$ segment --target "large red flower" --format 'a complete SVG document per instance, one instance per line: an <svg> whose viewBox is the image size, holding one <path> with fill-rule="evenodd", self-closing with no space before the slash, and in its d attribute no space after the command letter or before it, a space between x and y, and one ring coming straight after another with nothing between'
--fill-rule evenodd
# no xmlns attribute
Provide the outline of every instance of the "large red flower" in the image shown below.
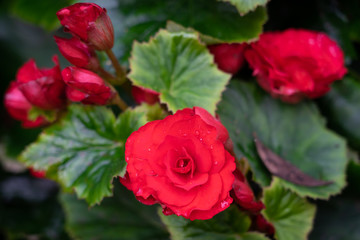
<svg viewBox="0 0 360 240"><path fill-rule="evenodd" d="M138 200L146 204L160 203L163 208L164 215L175 214L192 220L197 219L209 219L229 206L233 201L229 194L234 180L235 161L233 156L226 151L224 145L224 136L228 134L222 131L226 128L212 125L218 120L211 121L202 119L204 109L196 108L181 110L163 120L153 121L145 125L133 133L127 140L125 154L127 165L127 174L120 180L126 187L133 191Z"/></svg>
<svg viewBox="0 0 360 240"><path fill-rule="evenodd" d="M274 97L278 97L287 102L294 103L300 101L303 97L314 98L324 95L330 90L330 85L333 81L341 79L347 71L344 65L344 55L340 47L326 35L322 33L306 30L300 30L290 29L282 32L268 32L261 35L259 41L252 43L249 49L245 52L245 56L250 66L254 70L253 74L257 77L258 83L267 91L271 93Z"/></svg>

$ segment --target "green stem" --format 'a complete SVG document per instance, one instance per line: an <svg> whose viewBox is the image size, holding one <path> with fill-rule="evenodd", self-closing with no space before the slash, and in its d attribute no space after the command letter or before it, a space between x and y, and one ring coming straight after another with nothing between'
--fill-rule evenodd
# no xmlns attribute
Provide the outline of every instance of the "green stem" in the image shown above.
<svg viewBox="0 0 360 240"><path fill-rule="evenodd" d="M118 61L116 57L111 49L108 50L104 50L111 61L113 66L115 69L117 77L120 79L119 84L119 85L123 84L126 80L126 74L123 68Z"/></svg>
<svg viewBox="0 0 360 240"><path fill-rule="evenodd" d="M125 111L128 107L128 106L125 102L119 95L118 93L114 98L112 102L112 103L116 105L123 111Z"/></svg>
<svg viewBox="0 0 360 240"><path fill-rule="evenodd" d="M120 85L120 82L115 76L108 72L104 69L101 66L98 70L99 75L101 75L104 79L105 80L110 84L113 85Z"/></svg>

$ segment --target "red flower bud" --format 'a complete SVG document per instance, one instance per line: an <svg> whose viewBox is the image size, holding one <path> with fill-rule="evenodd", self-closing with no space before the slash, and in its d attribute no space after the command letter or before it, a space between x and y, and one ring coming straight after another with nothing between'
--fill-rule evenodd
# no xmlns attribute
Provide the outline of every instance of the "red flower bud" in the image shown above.
<svg viewBox="0 0 360 240"><path fill-rule="evenodd" d="M275 231L275 229L273 225L269 222L260 214L258 214L255 218L255 226L256 230L264 233L270 236L274 235Z"/></svg>
<svg viewBox="0 0 360 240"><path fill-rule="evenodd" d="M114 32L112 22L107 14L105 9L93 3L78 3L62 9L57 12L57 16L61 23L65 28L65 30L70 32L84 41L92 44L96 50L108 50L112 48L114 43Z"/></svg>
<svg viewBox="0 0 360 240"><path fill-rule="evenodd" d="M107 104L109 100L113 94L110 88L105 83L101 77L94 73L88 70L80 68L74 67L66 67L62 72L63 79L67 86L68 86L66 90L68 99L72 101L79 102L86 104L90 104L103 105Z"/></svg>
<svg viewBox="0 0 360 240"><path fill-rule="evenodd" d="M84 68L96 71L100 65L97 57L94 50L89 46L85 43L75 37L68 39L58 37L54 36L55 40L62 55L72 64L78 67Z"/></svg>
<svg viewBox="0 0 360 240"><path fill-rule="evenodd" d="M256 201L255 197L251 189L247 183L245 178L241 172L237 169L236 169L234 173L235 177L235 182L234 180L233 187L232 196L235 202L241 207L245 210L254 213L256 213L260 211L265 207L263 203L260 201Z"/></svg>
<svg viewBox="0 0 360 240"><path fill-rule="evenodd" d="M7 110L12 117L17 120L22 121L22 126L25 128L33 128L41 126L47 124L47 121L42 117L38 117L38 118L34 120L30 120L28 116L28 114L32 106L22 93L18 88L18 83L14 81L12 82L11 82L9 87L5 93L4 104Z"/></svg>
<svg viewBox="0 0 360 240"><path fill-rule="evenodd" d="M133 86L131 92L136 102L139 104L144 102L150 105L152 105L159 101L159 93L150 89L148 89L141 87Z"/></svg>
<svg viewBox="0 0 360 240"><path fill-rule="evenodd" d="M32 59L23 65L18 71L16 78L17 83L20 90L31 104L42 109L49 110L58 109L64 107L66 103L65 94L65 85L61 78L61 74L58 59L56 55L53 58L55 65L52 69L41 69L37 68L35 61Z"/></svg>
<svg viewBox="0 0 360 240"><path fill-rule="evenodd" d="M35 170L34 168L30 167L29 169L30 173L33 177L40 178L45 178L46 176L46 171Z"/></svg>
<svg viewBox="0 0 360 240"><path fill-rule="evenodd" d="M243 54L246 47L246 44L239 44L233 43L235 44L220 44L212 45L208 46L209 51L214 55L214 59L216 64L217 64L219 69L225 72L233 74L237 73L242 66L244 62L244 54Z"/></svg>

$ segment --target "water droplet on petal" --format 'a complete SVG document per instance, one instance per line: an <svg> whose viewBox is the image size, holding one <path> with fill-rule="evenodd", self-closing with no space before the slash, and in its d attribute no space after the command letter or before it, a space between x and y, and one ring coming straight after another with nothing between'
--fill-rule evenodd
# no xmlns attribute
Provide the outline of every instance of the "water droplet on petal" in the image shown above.
<svg viewBox="0 0 360 240"><path fill-rule="evenodd" d="M203 138L198 139L201 141L203 141Z"/></svg>
<svg viewBox="0 0 360 240"><path fill-rule="evenodd" d="M182 135L186 137L187 135L187 133L185 133Z"/></svg>
<svg viewBox="0 0 360 240"><path fill-rule="evenodd" d="M229 206L229 203L225 200L220 203L221 204L221 208L225 208Z"/></svg>
<svg viewBox="0 0 360 240"><path fill-rule="evenodd" d="M151 148L148 148L149 153L151 150Z"/></svg>
<svg viewBox="0 0 360 240"><path fill-rule="evenodd" d="M218 161L216 161L215 160L214 165L218 165Z"/></svg>
<svg viewBox="0 0 360 240"><path fill-rule="evenodd" d="M140 187L136 193L136 195L140 195L144 192L143 191Z"/></svg>
<svg viewBox="0 0 360 240"><path fill-rule="evenodd" d="M200 134L198 130L196 130L195 133L197 135L199 135Z"/></svg>
<svg viewBox="0 0 360 240"><path fill-rule="evenodd" d="M156 171L151 170L149 173L150 176L156 176L158 175L154 172Z"/></svg>
<svg viewBox="0 0 360 240"><path fill-rule="evenodd" d="M210 145L210 149L213 149L214 148L213 145Z"/></svg>
<svg viewBox="0 0 360 240"><path fill-rule="evenodd" d="M128 157L126 157L126 161L129 161L131 159Z"/></svg>

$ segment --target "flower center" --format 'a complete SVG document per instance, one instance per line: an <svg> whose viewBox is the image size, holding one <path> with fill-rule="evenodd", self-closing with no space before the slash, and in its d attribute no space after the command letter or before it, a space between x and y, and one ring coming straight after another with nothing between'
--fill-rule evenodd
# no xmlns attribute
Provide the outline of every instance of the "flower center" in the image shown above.
<svg viewBox="0 0 360 240"><path fill-rule="evenodd" d="M172 169L174 172L185 175L190 173L191 175L190 177L192 178L193 177L194 169L194 162L190 155L187 153L186 149L183 148L183 154L186 156L179 156L176 160L173 168Z"/></svg>
<svg viewBox="0 0 360 240"><path fill-rule="evenodd" d="M179 158L176 162L176 168L175 166L174 171L178 172L179 173L185 174L189 172L191 170L192 166L191 159L185 158Z"/></svg>

